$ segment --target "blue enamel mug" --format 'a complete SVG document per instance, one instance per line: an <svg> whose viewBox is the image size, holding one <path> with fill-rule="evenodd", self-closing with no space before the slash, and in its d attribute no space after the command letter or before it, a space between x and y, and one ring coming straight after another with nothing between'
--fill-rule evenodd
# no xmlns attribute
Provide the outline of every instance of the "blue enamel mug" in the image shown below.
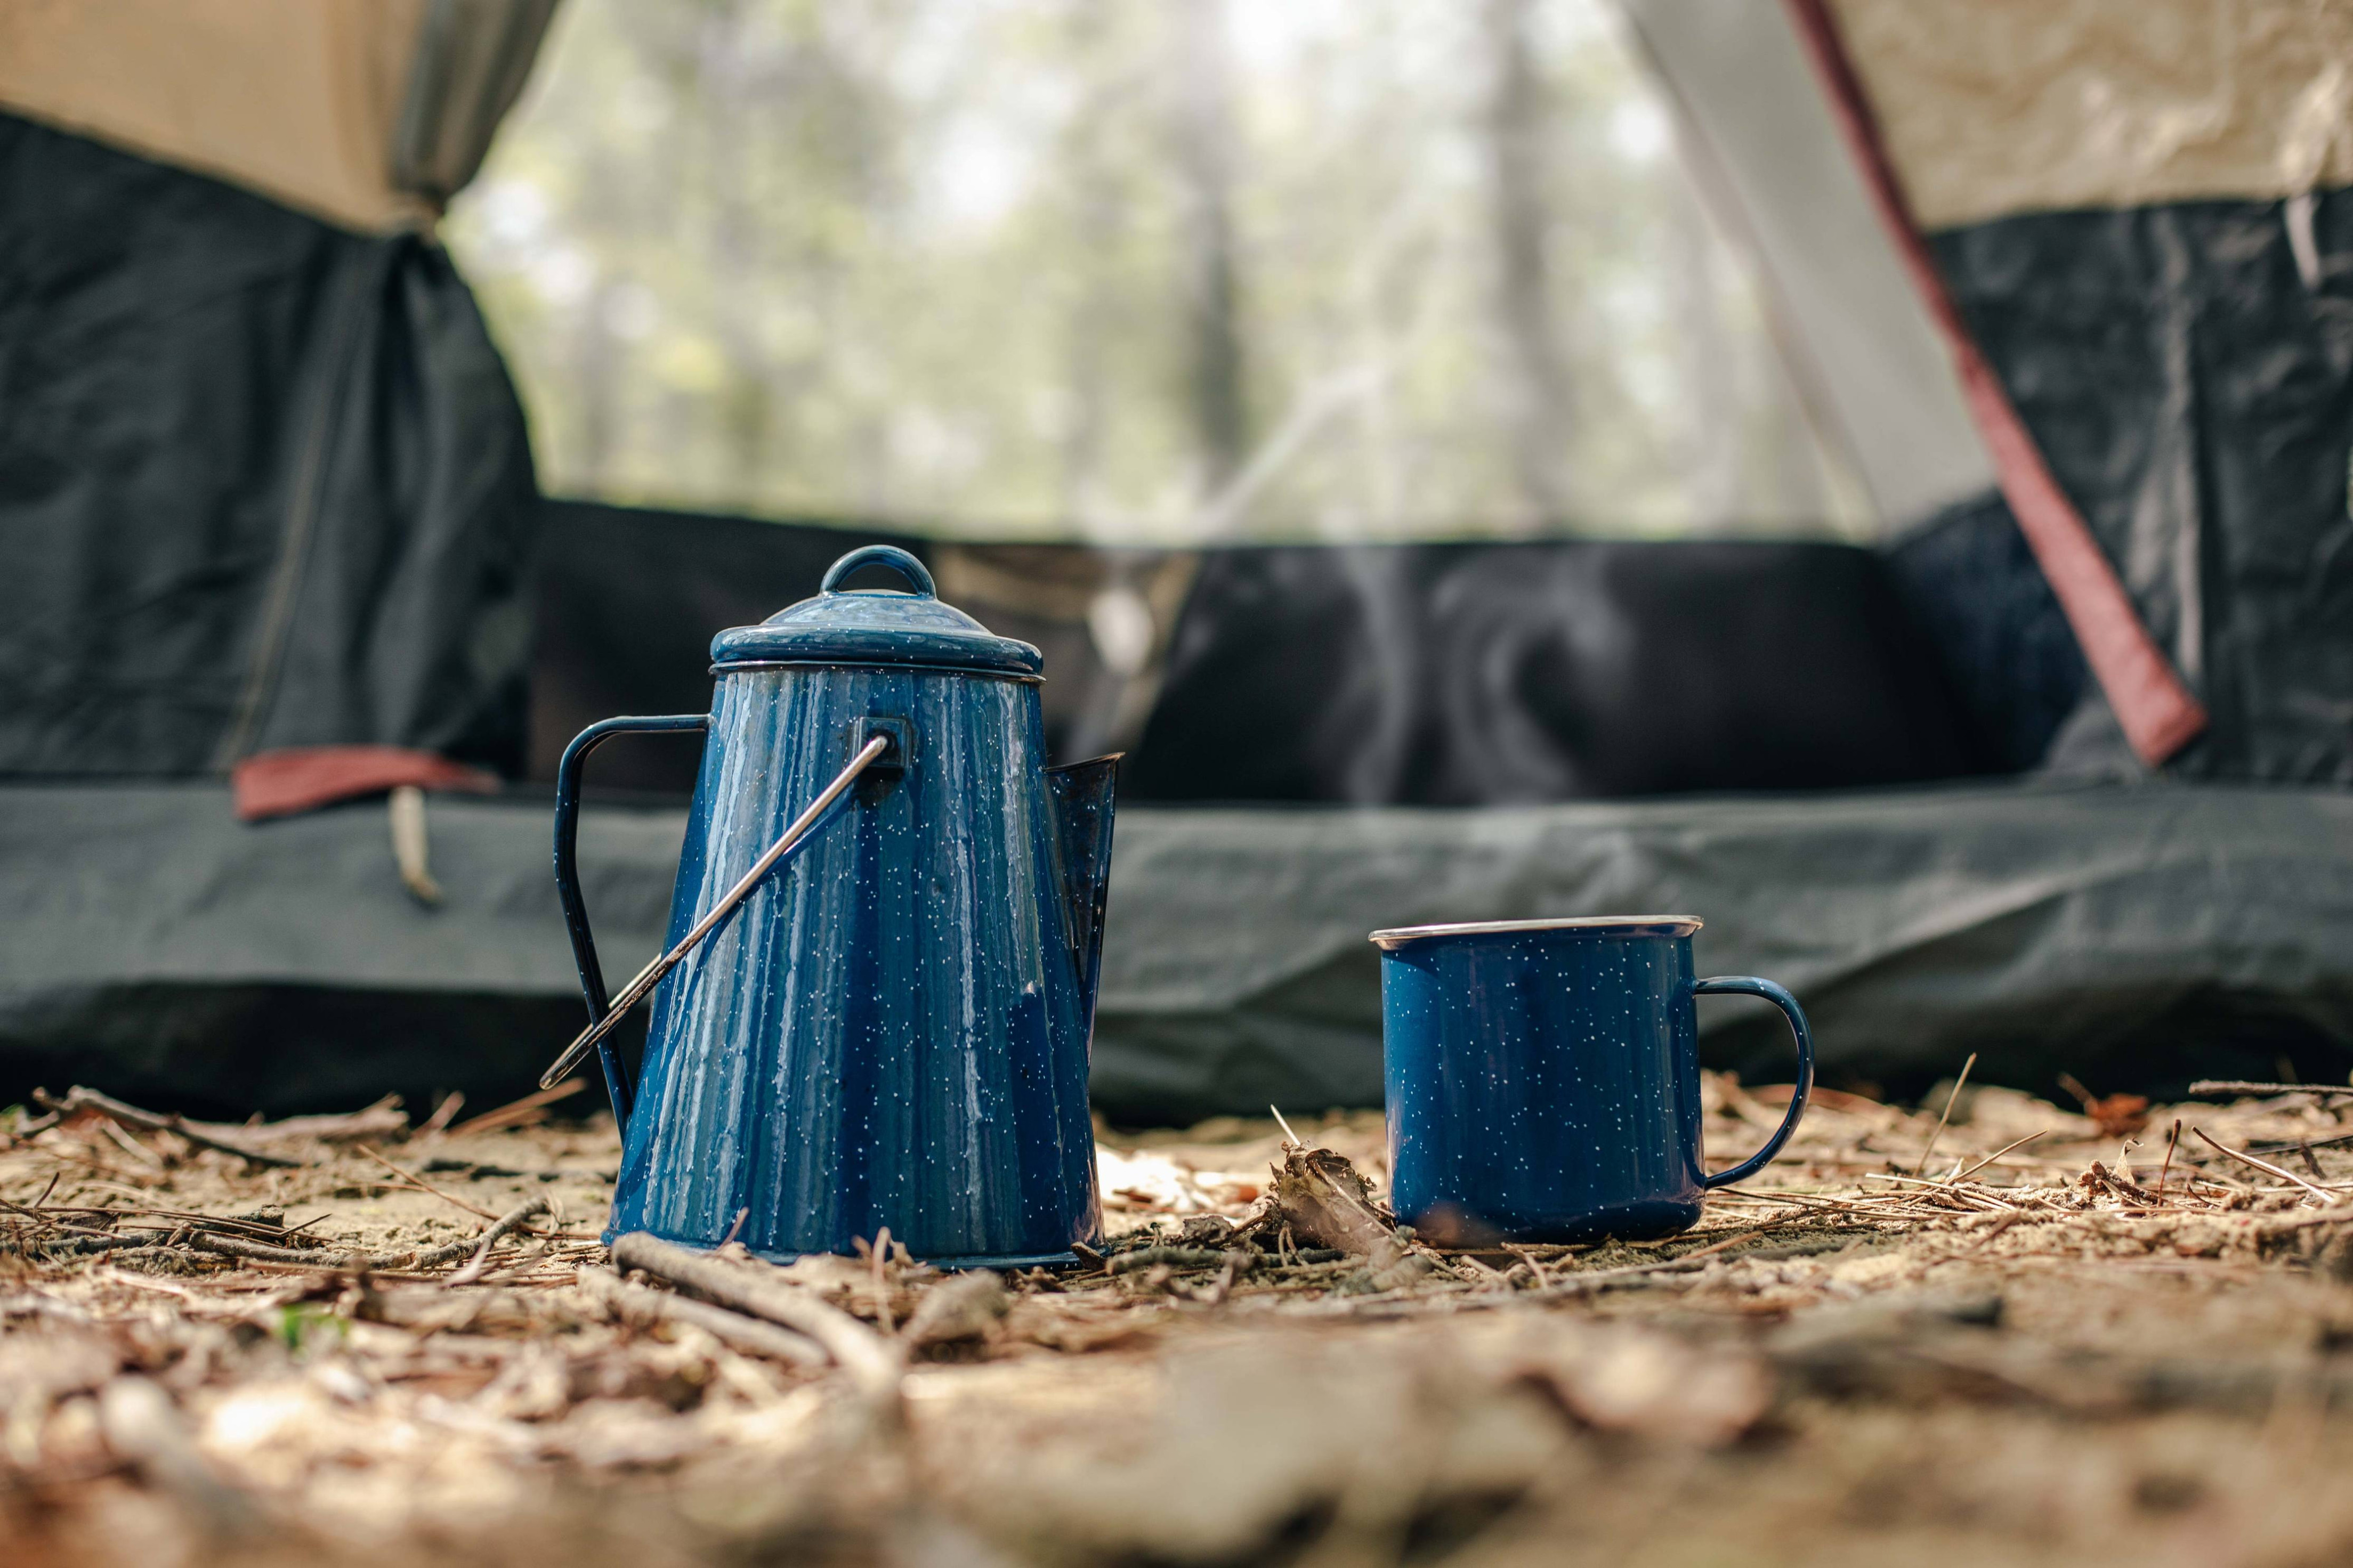
<svg viewBox="0 0 2353 1568"><path fill-rule="evenodd" d="M1495 1239L1561 1243L1655 1238L1688 1228L1701 1216L1704 1190L1746 1179L1772 1159L1797 1127L1808 1100L1813 1072L1811 1033L1798 1002L1779 985L1755 977L1694 978L1692 937L1703 922L1686 916L1632 916L1420 926L1372 932L1381 953L1388 1139L1394 1210L1430 1239L1470 1246ZM1756 1154L1715 1176L1704 1173L1695 997L1726 993L1761 997L1780 1008L1796 1037L1797 1084L1782 1123Z"/></svg>

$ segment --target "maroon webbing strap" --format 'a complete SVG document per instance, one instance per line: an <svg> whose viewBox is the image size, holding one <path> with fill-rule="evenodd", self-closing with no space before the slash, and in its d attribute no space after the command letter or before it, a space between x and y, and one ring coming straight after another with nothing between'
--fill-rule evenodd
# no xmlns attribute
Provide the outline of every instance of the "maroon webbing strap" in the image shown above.
<svg viewBox="0 0 2353 1568"><path fill-rule="evenodd" d="M231 773L236 816L246 821L304 813L358 796L410 785L428 789L494 794L499 786L496 776L431 752L383 745L334 745L276 750L259 753L239 761Z"/></svg>

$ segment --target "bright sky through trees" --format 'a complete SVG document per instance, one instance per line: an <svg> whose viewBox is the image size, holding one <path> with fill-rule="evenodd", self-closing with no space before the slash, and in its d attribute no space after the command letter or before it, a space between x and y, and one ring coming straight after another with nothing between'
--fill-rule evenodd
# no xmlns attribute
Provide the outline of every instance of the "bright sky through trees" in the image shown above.
<svg viewBox="0 0 2353 1568"><path fill-rule="evenodd" d="M531 89L446 231L521 379L548 489L755 515L875 519L944 534L1155 542L1518 534L1853 533L1867 521L1818 445L1779 363L1748 272L1701 209L1665 104L1599 0L567 0Z"/></svg>

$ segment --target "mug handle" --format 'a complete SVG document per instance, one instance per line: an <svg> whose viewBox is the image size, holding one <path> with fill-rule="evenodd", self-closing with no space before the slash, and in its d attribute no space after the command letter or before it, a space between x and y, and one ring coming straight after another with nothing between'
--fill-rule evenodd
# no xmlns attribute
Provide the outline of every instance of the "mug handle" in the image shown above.
<svg viewBox="0 0 2353 1568"><path fill-rule="evenodd" d="M1796 999L1782 986L1758 977L1724 976L1697 980L1693 986L1693 996L1725 994L1752 995L1773 1003L1785 1016L1794 1034L1799 1067L1785 1120L1759 1151L1737 1165L1713 1176L1703 1174L1700 1184L1703 1188L1717 1188L1745 1180L1763 1168L1782 1148L1799 1125L1810 1096L1813 1076L1813 1047L1809 1025Z"/></svg>

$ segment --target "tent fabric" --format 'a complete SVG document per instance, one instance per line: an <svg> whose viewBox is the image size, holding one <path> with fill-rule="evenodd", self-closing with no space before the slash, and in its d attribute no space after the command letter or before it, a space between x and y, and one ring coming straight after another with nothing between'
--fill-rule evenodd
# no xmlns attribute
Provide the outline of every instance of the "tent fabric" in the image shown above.
<svg viewBox="0 0 2353 1568"><path fill-rule="evenodd" d="M2202 697L2208 731L2170 763L2180 776L2353 785L2353 519L2347 481L2353 457L2353 193L2333 192L2314 202L2306 230L2319 267L2309 286L2299 273L2295 236L2279 203L2219 202L2016 216L1937 234L1934 252L1972 332L2007 384L2037 445L2122 576L2145 621Z"/></svg>
<svg viewBox="0 0 2353 1568"><path fill-rule="evenodd" d="M554 9L554 0L109 0L104 4L17 3L0 8L0 109L169 163L228 181L349 229L368 234L426 227L478 166L498 121L519 91Z"/></svg>
<svg viewBox="0 0 2353 1568"><path fill-rule="evenodd" d="M531 777L551 782L564 746L586 726L617 714L707 710L711 633L755 621L814 592L827 565L856 544L892 542L923 555L949 601L1046 652L1043 701L1050 755L1065 762L1124 748L1126 799L1453 804L1731 789L1839 787L2033 769L2085 688L2084 662L2056 602L1998 495L1957 506L1879 551L1817 543L1556 541L1435 546L1232 547L1195 552L1102 552L1077 545L965 545L849 530L548 500L536 578ZM591 767L592 791L691 792L698 773L695 746L669 737L604 748ZM1101 595L1128 585L1169 651L1160 668L1123 679L1092 623ZM1117 737L1117 710L1147 682L1159 693L1139 738Z"/></svg>
<svg viewBox="0 0 2353 1568"><path fill-rule="evenodd" d="M1134 1121L1381 1101L1375 928L1429 921L1670 909L1704 917L1697 954L1704 973L1757 973L1790 984L1815 1020L1826 1078L1915 1094L1978 1050L1982 1076L2046 1089L2062 1068L2102 1089L2175 1087L2196 1076L2274 1076L2284 1054L2309 1075L2342 1081L2353 1041L2353 801L2347 792L2165 784L2076 788L1985 784L1808 797L1594 803L1482 810L1123 808L1119 815L1092 1074L1099 1104ZM578 1026L582 1005L548 867L548 801L434 796L426 811L441 906L422 908L400 887L382 805L355 805L249 826L232 822L220 784L0 784L0 1078L6 1091L76 1079L172 1106L311 1109L455 1087L483 1097L523 1089ZM649 956L662 939L686 814L590 805L579 839L587 901L608 968ZM1704 1055L1755 1081L1787 1081L1789 1049L1777 1022L1727 1002L1703 1014Z"/></svg>
<svg viewBox="0 0 2353 1568"><path fill-rule="evenodd" d="M917 554L934 574L942 598L974 615L995 632L1039 646L1047 660L1042 699L1049 756L1061 763L1129 748L1157 689L1157 668L1198 566L1194 552L1058 545L955 543L819 521L787 522L547 500L536 578L530 777L551 783L565 745L586 725L620 713L707 711L711 702L708 644L717 629L754 624L816 592L827 568L843 553L868 543L891 543ZM589 768L593 789L690 794L698 777L697 747L677 737L605 746ZM1121 596L1128 625L1098 631L1104 596ZM1123 658L1116 666L1101 646L1109 640Z"/></svg>
<svg viewBox="0 0 2353 1568"><path fill-rule="evenodd" d="M1996 762L1957 699L1939 650L1919 628L1880 556L1861 547L1812 542L1560 541L1514 544L1250 547L1207 552L1177 626L1159 700L1121 779L1127 799L1468 805L1714 791L1847 788L1992 772Z"/></svg>
<svg viewBox="0 0 2353 1568"><path fill-rule="evenodd" d="M2136 756L2151 768L2164 763L2205 727L2203 709L2149 632L2073 500L2060 486L1960 314L1910 215L1900 183L1825 0L1788 0L1788 8L1879 215L1933 320L1947 341L1966 402L1993 459L2000 489L2063 608L2113 712Z"/></svg>
<svg viewBox="0 0 2353 1568"><path fill-rule="evenodd" d="M1948 507L1974 502L1996 484L1992 464L1961 400L1947 347L1906 273L1825 103L1784 7L1763 0L1621 0L1622 9L1676 112L1678 148L1719 225L1750 251L1779 330L1776 334L1825 437L1862 479L1886 533L1916 526Z"/></svg>
<svg viewBox="0 0 2353 1568"><path fill-rule="evenodd" d="M2211 198L2270 201L2353 184L2353 9L2339 0L2051 0L1990 5L1984 0L1831 0L1844 48L1868 86L1876 117L1916 221L1928 230L1953 228L2027 212L2156 205Z"/></svg>
<svg viewBox="0 0 2353 1568"><path fill-rule="evenodd" d="M351 743L406 746L511 773L522 767L530 635L526 578L537 500L522 410L470 296L443 252L419 235L356 236L227 184L14 118L0 121L0 570L12 606L0 622L0 774L181 775L220 771L261 750Z"/></svg>
<svg viewBox="0 0 2353 1568"><path fill-rule="evenodd" d="M1880 548L1880 556L1907 614L1936 650L1938 662L1989 772L2028 774L2047 763L2059 735L2079 710L2091 683L2083 655L2054 595L1998 491L1951 507Z"/></svg>
<svg viewBox="0 0 2353 1568"><path fill-rule="evenodd" d="M390 140L389 177L395 188L423 196L438 211L476 175L497 127L521 93L554 11L556 0L427 0L400 115Z"/></svg>
<svg viewBox="0 0 2353 1568"><path fill-rule="evenodd" d="M2337 64L2353 13L2269 0L2226 9L2164 3L2137 13L2124 33L2112 12L2080 4L2002 8L1858 0L1789 0L1888 209L1899 243L1915 248L1922 290L1947 320L1973 407L1997 452L2007 498L2060 595L2102 688L2063 729L2052 762L2063 769L2130 766L2113 743L2119 726L2140 760L2191 778L2353 784L2353 518L2346 479L2353 455L2353 195L2314 186L2344 178L2353 98ZM1935 226L1924 241L1903 213Z"/></svg>

